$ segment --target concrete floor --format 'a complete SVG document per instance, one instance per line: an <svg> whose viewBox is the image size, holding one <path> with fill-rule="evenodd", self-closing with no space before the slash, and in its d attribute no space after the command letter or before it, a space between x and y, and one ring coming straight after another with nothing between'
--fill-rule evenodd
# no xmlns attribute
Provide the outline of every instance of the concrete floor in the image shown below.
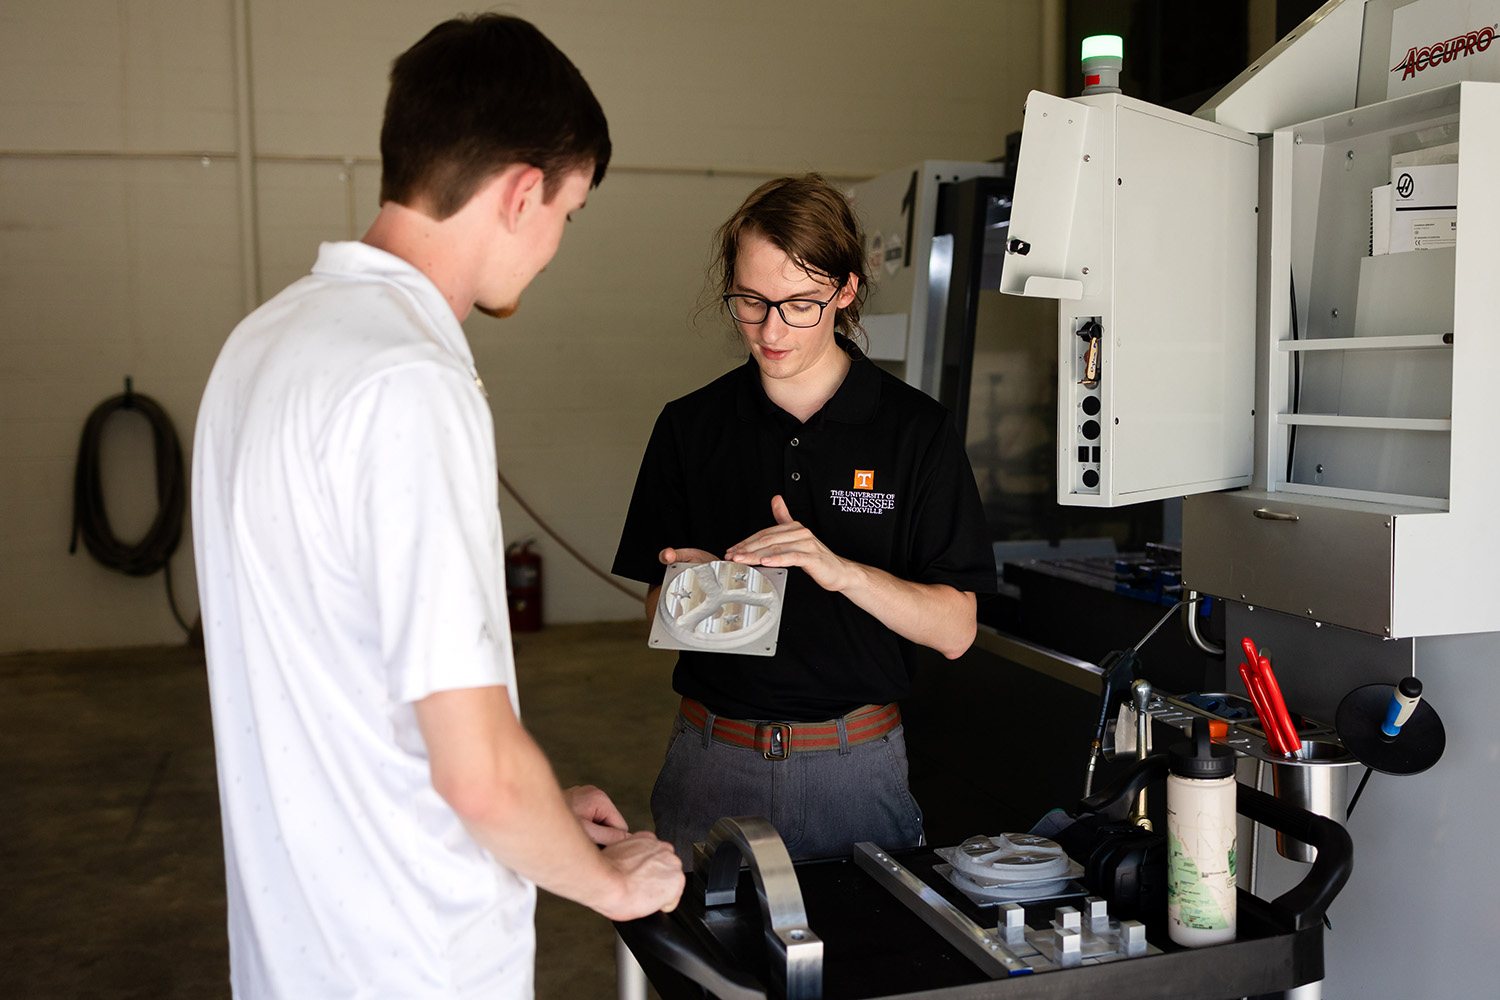
<svg viewBox="0 0 1500 1000"><path fill-rule="evenodd" d="M185 647L164 648L0 655L0 996L10 1000L157 1000L210 1000L229 996L222 848L203 652ZM562 784L593 783L610 792L633 828L650 825L648 798L677 702L668 682L673 655L648 649L644 623L554 626L515 638L524 721L548 754ZM609 923L582 907L542 894L538 910L537 996L542 1000L607 998L615 996L614 936Z"/></svg>

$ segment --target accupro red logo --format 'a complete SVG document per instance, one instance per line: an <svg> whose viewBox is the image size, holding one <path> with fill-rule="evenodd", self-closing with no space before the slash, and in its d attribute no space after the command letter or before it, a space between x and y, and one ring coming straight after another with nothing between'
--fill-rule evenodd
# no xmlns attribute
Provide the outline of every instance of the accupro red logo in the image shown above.
<svg viewBox="0 0 1500 1000"><path fill-rule="evenodd" d="M1405 57L1389 72L1402 71L1402 81L1412 78L1418 73L1438 65L1450 62L1460 57L1487 50L1495 38L1496 30L1492 25L1455 36L1447 40L1420 47L1411 47Z"/></svg>

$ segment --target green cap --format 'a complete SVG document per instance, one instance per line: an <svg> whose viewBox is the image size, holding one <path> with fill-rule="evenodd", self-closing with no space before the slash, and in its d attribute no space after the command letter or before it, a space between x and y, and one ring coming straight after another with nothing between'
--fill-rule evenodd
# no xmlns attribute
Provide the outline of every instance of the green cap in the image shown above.
<svg viewBox="0 0 1500 1000"><path fill-rule="evenodd" d="M1095 35L1084 38L1082 42L1081 59L1086 60L1098 57L1106 57L1123 58L1123 40L1120 35Z"/></svg>

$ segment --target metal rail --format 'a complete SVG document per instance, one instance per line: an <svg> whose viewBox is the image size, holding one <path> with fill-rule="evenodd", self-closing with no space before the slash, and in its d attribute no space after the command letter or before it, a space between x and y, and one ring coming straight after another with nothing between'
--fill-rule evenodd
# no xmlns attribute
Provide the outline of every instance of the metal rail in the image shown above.
<svg viewBox="0 0 1500 1000"><path fill-rule="evenodd" d="M1017 956L993 933L978 925L951 903L876 845L868 841L854 845L854 862L947 941L973 961L986 974L996 980L1035 971Z"/></svg>
<svg viewBox="0 0 1500 1000"><path fill-rule="evenodd" d="M1103 685L1103 672L1099 666L1029 642L986 626L980 625L973 645L1032 670L1080 689L1090 694L1099 695Z"/></svg>

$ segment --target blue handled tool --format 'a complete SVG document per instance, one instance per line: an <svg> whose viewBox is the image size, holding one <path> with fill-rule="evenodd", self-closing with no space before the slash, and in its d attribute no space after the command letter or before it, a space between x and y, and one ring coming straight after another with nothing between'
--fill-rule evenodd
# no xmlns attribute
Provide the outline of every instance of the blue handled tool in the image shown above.
<svg viewBox="0 0 1500 1000"><path fill-rule="evenodd" d="M1446 748L1446 734L1440 718L1429 702L1422 700L1423 685L1414 677L1405 677L1397 685L1371 684L1354 689L1341 701L1336 714L1336 726L1341 742L1367 769L1350 801L1346 814L1352 814L1372 771L1398 775L1415 774L1433 767Z"/></svg>
<svg viewBox="0 0 1500 1000"><path fill-rule="evenodd" d="M1414 677L1406 677L1399 682L1389 704L1386 716L1381 728L1384 735L1393 739L1400 734L1402 728L1412 716L1421 698L1422 686L1421 681Z"/></svg>

